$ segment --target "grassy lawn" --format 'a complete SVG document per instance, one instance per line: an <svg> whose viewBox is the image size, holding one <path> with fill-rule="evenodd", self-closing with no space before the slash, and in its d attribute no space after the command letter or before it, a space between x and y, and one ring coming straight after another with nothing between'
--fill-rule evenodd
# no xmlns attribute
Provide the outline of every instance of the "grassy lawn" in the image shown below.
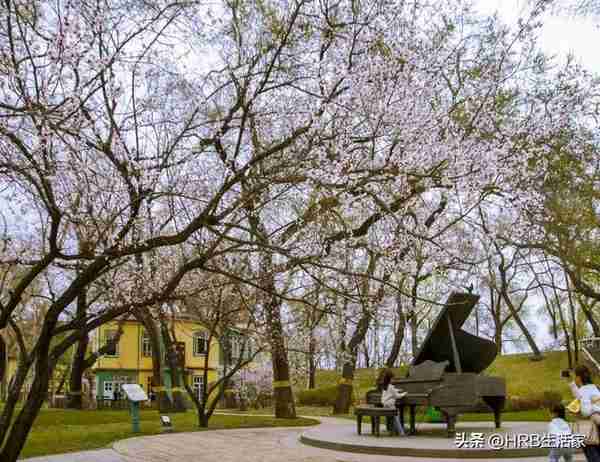
<svg viewBox="0 0 600 462"><path fill-rule="evenodd" d="M159 418L156 411L142 411L140 418L141 433L135 435L131 431L131 423L128 411L80 411L45 409L40 412L21 455L22 458L93 449L105 447L117 440L135 436L157 434L161 433ZM180 414L174 414L170 416L176 432L259 427L278 427L312 425L318 422L313 419L299 419L289 420L247 415L215 415L211 418L208 429L202 429L197 426L196 414L193 410Z"/></svg>

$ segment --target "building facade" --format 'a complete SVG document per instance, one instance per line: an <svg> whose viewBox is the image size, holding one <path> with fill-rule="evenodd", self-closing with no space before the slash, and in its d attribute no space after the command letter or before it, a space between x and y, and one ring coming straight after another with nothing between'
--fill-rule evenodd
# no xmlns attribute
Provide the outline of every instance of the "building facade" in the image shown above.
<svg viewBox="0 0 600 462"><path fill-rule="evenodd" d="M150 395L157 384L152 383L152 348L150 339L142 324L133 319L122 321L123 332L113 349L98 359L92 369L95 379L95 395L97 399L111 400L123 395L121 389L122 384L137 383ZM205 388L204 377L205 365L208 371L208 384L218 379L221 351L218 340L213 338L209 347L209 333L203 325L191 319L181 319L172 322L178 349L185 359L184 366L188 383L198 394ZM117 321L102 326L92 333L92 348L95 352L104 345L110 337L117 335L118 329ZM170 394L171 382L171 375L165 360L162 375L163 385ZM164 359L165 347L161 345L161 355ZM206 365L207 353L209 361Z"/></svg>

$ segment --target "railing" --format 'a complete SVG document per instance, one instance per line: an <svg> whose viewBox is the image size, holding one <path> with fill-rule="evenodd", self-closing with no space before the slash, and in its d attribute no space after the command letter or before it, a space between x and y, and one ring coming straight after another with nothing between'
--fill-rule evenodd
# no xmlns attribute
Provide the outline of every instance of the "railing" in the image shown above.
<svg viewBox="0 0 600 462"><path fill-rule="evenodd" d="M101 398L96 398L97 410L110 409L127 409L129 406L127 400L123 399L124 400L117 400Z"/></svg>
<svg viewBox="0 0 600 462"><path fill-rule="evenodd" d="M129 401L126 399L122 399L116 400L104 398L96 398L96 408L99 410L110 410L129 409ZM140 407L143 409L154 409L158 406L156 401L151 402L145 401L140 402Z"/></svg>

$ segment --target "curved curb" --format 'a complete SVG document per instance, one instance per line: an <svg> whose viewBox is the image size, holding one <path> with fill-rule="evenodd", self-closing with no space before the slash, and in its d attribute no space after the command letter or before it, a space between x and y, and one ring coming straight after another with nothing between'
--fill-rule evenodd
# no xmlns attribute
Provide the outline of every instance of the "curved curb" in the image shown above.
<svg viewBox="0 0 600 462"><path fill-rule="evenodd" d="M307 436L303 433L299 439L301 443L318 448L344 452L374 455L396 456L401 457L431 458L468 459L490 459L523 458L547 456L549 452L549 448L531 448L523 449L511 448L498 450L490 449L462 449L404 448L400 447L370 446L320 440Z"/></svg>

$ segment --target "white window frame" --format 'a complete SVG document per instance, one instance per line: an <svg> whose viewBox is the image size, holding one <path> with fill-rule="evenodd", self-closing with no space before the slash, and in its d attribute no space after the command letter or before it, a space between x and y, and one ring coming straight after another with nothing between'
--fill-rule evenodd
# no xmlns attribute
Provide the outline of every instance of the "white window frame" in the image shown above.
<svg viewBox="0 0 600 462"><path fill-rule="evenodd" d="M114 396L115 388L115 382L111 380L112 381L104 381L103 384L103 399L108 399L112 400ZM107 397L107 385L109 385L110 383L110 397Z"/></svg>
<svg viewBox="0 0 600 462"><path fill-rule="evenodd" d="M208 333L205 331L195 331L192 338L193 344L193 356L197 357L206 355L208 350ZM204 348L203 351L199 351L198 345L197 341L201 338L204 344Z"/></svg>
<svg viewBox="0 0 600 462"><path fill-rule="evenodd" d="M230 345L231 351L230 355L232 361L236 361L240 359L241 353L241 343L242 339L241 339L237 336L233 336L230 341Z"/></svg>
<svg viewBox="0 0 600 462"><path fill-rule="evenodd" d="M200 401L202 399L201 395L201 391L202 393L204 389L204 376L202 375L193 375L192 378L192 387L196 394L196 395Z"/></svg>
<svg viewBox="0 0 600 462"><path fill-rule="evenodd" d="M142 357L152 357L152 345L150 337L146 331L143 331L141 341L141 347Z"/></svg>
<svg viewBox="0 0 600 462"><path fill-rule="evenodd" d="M104 331L104 335L103 339L104 341L102 346L106 345L108 343L109 333L113 333L115 337L118 333L118 329L107 329ZM114 348L115 346L115 354L113 354L105 353L104 356L109 357L118 357L119 355L119 348L120 338L119 341L115 343Z"/></svg>

